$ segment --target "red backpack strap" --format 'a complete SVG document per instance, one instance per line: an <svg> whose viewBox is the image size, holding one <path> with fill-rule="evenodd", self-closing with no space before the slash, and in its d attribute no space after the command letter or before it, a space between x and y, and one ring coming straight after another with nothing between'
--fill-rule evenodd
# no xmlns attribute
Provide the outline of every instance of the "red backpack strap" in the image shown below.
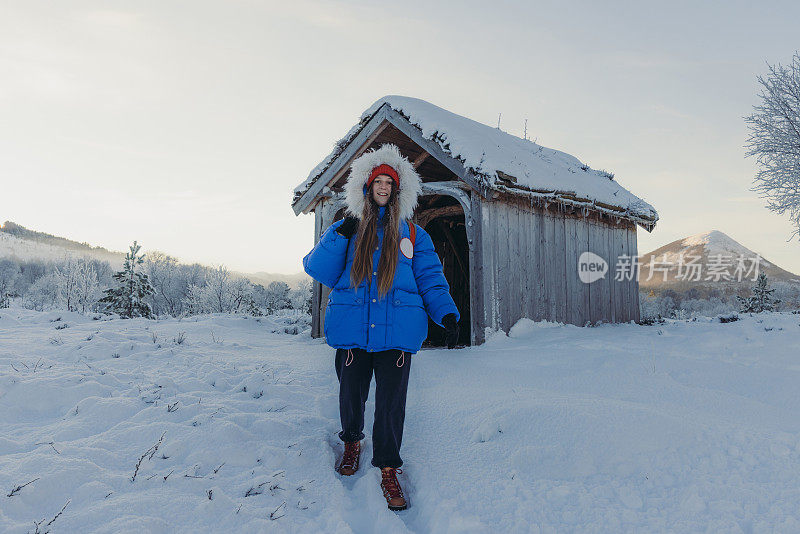
<svg viewBox="0 0 800 534"><path fill-rule="evenodd" d="M409 227L410 239L412 243L412 246L415 245L416 230L416 226L413 222L409 220L408 223Z"/></svg>

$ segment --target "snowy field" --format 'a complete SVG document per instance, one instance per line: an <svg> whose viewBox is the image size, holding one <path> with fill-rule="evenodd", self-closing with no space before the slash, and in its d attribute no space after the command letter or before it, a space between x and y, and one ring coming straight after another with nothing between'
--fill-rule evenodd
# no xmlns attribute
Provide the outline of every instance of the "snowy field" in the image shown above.
<svg viewBox="0 0 800 534"><path fill-rule="evenodd" d="M457 350L424 350L413 357L403 453L408 510L397 514L386 509L367 439L360 473L343 479L333 469L340 446L333 349L305 334L291 336L277 320L222 315L180 320L93 320L91 315L0 309L0 530L4 532L368 532L707 532L799 532L800 520L800 315L773 312L724 324L709 319L650 326L630 324L587 328L520 321L508 335L494 333L484 346Z"/></svg>

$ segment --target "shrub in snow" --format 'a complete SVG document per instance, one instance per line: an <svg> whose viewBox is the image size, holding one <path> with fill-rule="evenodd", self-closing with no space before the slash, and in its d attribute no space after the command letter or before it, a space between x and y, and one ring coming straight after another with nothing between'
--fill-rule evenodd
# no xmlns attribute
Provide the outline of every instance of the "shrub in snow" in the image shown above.
<svg viewBox="0 0 800 534"><path fill-rule="evenodd" d="M649 295L640 292L640 318L651 322L656 319L671 318L682 320L696 319L698 317L715 317L721 314L736 312L737 308L732 300L715 290L710 291L705 299L700 297L700 292L693 288L684 292L679 292L669 289L663 291L657 295L651 290Z"/></svg>
<svg viewBox="0 0 800 534"><path fill-rule="evenodd" d="M672 297L666 296L646 295L640 292L640 324L644 321L660 320L667 317L671 317L676 307L675 303Z"/></svg>
<svg viewBox="0 0 800 534"><path fill-rule="evenodd" d="M682 301L678 310L676 310L676 319L678 316L678 311L682 313L683 318L695 318L700 316L711 317L735 311L734 306L729 302L718 297L713 297L706 299L695 298L685 299Z"/></svg>
<svg viewBox="0 0 800 534"><path fill-rule="evenodd" d="M781 302L770 295L776 290L769 287L767 276L761 271L755 284L752 289L753 294L745 298L737 296L740 306L740 313L760 313L764 311L774 311L776 305Z"/></svg>
<svg viewBox="0 0 800 534"><path fill-rule="evenodd" d="M140 247L135 240L129 251L126 255L123 269L112 276L119 286L105 290L105 296L98 301L104 305L107 312L115 313L124 318L141 317L152 318L151 306L144 300L154 292L147 275L136 270L144 261L144 255L138 255Z"/></svg>
<svg viewBox="0 0 800 534"><path fill-rule="evenodd" d="M276 324L283 325L283 331L284 333L296 335L311 327L311 315L301 310L287 309L282 310L278 310L272 317Z"/></svg>
<svg viewBox="0 0 800 534"><path fill-rule="evenodd" d="M729 313L731 314L726 314L720 315L716 318L718 319L720 323L727 323L734 322L739 320L739 318L738 314L734 313Z"/></svg>

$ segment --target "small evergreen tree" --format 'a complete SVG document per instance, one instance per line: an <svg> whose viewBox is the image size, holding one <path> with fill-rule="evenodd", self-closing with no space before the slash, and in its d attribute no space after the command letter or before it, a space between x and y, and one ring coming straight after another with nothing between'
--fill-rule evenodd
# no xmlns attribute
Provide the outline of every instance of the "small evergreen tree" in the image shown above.
<svg viewBox="0 0 800 534"><path fill-rule="evenodd" d="M753 295L745 298L737 296L738 301L740 305L740 313L760 313L764 311L774 311L775 307L782 301L773 298L771 294L776 290L768 287L768 282L766 274L762 271L759 275L755 285L752 289Z"/></svg>
<svg viewBox="0 0 800 534"><path fill-rule="evenodd" d="M152 318L151 306L144 300L155 292L150 282L147 275L141 272L136 272L136 267L144 263L144 254L138 255L140 247L135 240L125 258L123 270L114 274L113 277L120 285L105 290L105 296L99 300L99 303L104 304L106 312L117 313L123 318L141 317Z"/></svg>

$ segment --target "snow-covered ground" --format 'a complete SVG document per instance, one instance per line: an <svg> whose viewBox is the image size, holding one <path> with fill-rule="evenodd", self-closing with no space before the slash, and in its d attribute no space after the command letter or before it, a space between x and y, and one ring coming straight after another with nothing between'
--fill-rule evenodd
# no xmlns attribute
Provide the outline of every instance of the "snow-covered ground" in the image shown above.
<svg viewBox="0 0 800 534"><path fill-rule="evenodd" d="M508 336L495 332L483 346L457 350L427 350L414 355L403 448L405 488L411 508L397 514L386 509L367 440L360 473L345 479L333 471L340 444L333 350L307 334L289 335L277 320L223 315L180 320L104 320L63 312L35 312L12 307L0 313L0 532L25 532L75 532L586 532L659 531L798 532L800 523L800 315L763 314L724 324L709 319L650 326L627 324L589 328L520 321Z"/></svg>

